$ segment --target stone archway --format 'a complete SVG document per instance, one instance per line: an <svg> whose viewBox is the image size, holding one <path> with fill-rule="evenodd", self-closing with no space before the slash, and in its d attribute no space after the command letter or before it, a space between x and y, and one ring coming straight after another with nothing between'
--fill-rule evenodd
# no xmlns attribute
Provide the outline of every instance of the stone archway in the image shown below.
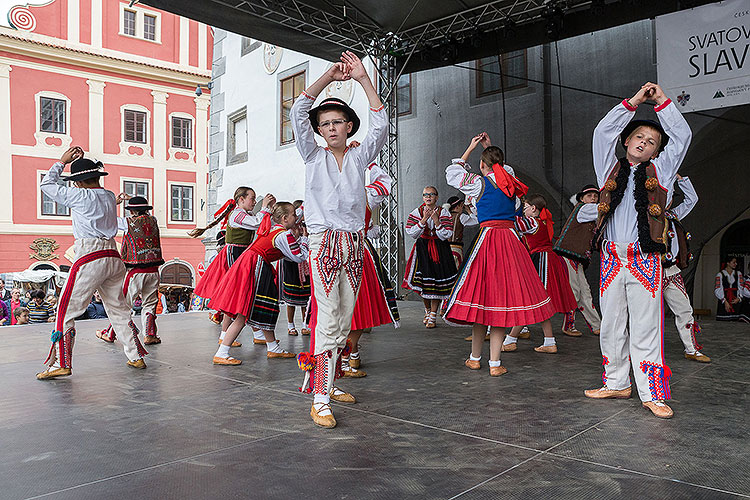
<svg viewBox="0 0 750 500"><path fill-rule="evenodd" d="M738 268L743 274L747 275L750 267L750 219L744 219L733 224L725 231L721 238L720 245L720 253L722 261L731 257L736 257L738 261Z"/></svg>

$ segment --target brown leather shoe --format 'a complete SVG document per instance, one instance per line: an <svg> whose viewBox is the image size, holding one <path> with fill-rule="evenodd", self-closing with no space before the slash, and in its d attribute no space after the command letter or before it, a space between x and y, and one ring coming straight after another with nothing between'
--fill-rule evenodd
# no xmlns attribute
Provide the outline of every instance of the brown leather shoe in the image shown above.
<svg viewBox="0 0 750 500"><path fill-rule="evenodd" d="M154 335L146 335L144 340L144 344L147 345L159 344L162 342L160 338L158 336Z"/></svg>
<svg viewBox="0 0 750 500"><path fill-rule="evenodd" d="M354 358L350 357L349 360L349 366L353 368L357 369L360 367L361 363L361 358Z"/></svg>
<svg viewBox="0 0 750 500"><path fill-rule="evenodd" d="M235 341L234 340L230 346L231 347L239 347L243 345L239 342ZM220 338L218 341L218 344L222 344L222 340Z"/></svg>
<svg viewBox="0 0 750 500"><path fill-rule="evenodd" d="M507 344L503 344L501 350L503 352L512 352L517 350L517 342L512 342L514 343Z"/></svg>
<svg viewBox="0 0 750 500"><path fill-rule="evenodd" d="M593 334L598 336L599 334L600 336L600 330L596 329L598 330L593 330L592 332Z"/></svg>
<svg viewBox="0 0 750 500"><path fill-rule="evenodd" d="M288 329L288 335L293 336L298 336L299 332L295 329Z"/></svg>
<svg viewBox="0 0 750 500"><path fill-rule="evenodd" d="M562 332L566 335L574 337L579 337L583 335L582 332L581 332L574 327L573 329L567 330L562 330Z"/></svg>
<svg viewBox="0 0 750 500"><path fill-rule="evenodd" d="M39 380L44 380L56 378L60 377L69 376L73 373L71 368L53 368L49 367L44 371L36 374L36 378Z"/></svg>
<svg viewBox="0 0 750 500"><path fill-rule="evenodd" d="M253 343L256 344L260 345L264 345L267 343L265 339L261 339L253 338Z"/></svg>
<svg viewBox="0 0 750 500"><path fill-rule="evenodd" d="M541 346L536 347L533 349L537 352L542 353L548 353L553 354L558 352L558 350L556 345L548 346L541 345Z"/></svg>
<svg viewBox="0 0 750 500"><path fill-rule="evenodd" d="M330 397L333 400L342 403L347 403L351 404L356 403L356 398L351 394L343 391L339 389L334 386L332 389Z"/></svg>
<svg viewBox="0 0 750 500"><path fill-rule="evenodd" d="M320 403L321 411L325 409L331 411L331 413L327 415L321 416L315 408L315 404L312 405L311 409L310 414L314 423L319 426L326 428L333 428L338 424L333 416L330 404L324 403Z"/></svg>
<svg viewBox="0 0 750 500"><path fill-rule="evenodd" d="M365 371L354 368L350 365L348 369L344 368L342 369L343 373L343 377L350 378L362 378L367 376L367 373Z"/></svg>
<svg viewBox="0 0 750 500"><path fill-rule="evenodd" d="M213 359L213 364L220 365L233 366L239 365L243 362L241 360L230 357L225 358L214 356Z"/></svg>
<svg viewBox="0 0 750 500"><path fill-rule="evenodd" d="M695 361L702 363L709 363L711 362L711 358L703 354L699 351L695 351L697 352L693 354L684 353L684 357L687 359Z"/></svg>
<svg viewBox="0 0 750 500"><path fill-rule="evenodd" d="M96 337L108 343L114 343L115 340L114 335L110 336L108 332L108 329L104 329L102 330L97 330L95 333Z"/></svg>
<svg viewBox="0 0 750 500"><path fill-rule="evenodd" d="M478 360L467 359L465 362L465 366L473 370L478 370L481 368L480 361Z"/></svg>
<svg viewBox="0 0 750 500"><path fill-rule="evenodd" d="M501 366L494 367L490 366L489 370L490 376L491 376L495 377L500 376L508 372L507 368L501 365Z"/></svg>
<svg viewBox="0 0 750 500"><path fill-rule="evenodd" d="M302 328L301 331L301 335L306 336L311 334L311 330L308 328Z"/></svg>
<svg viewBox="0 0 750 500"><path fill-rule="evenodd" d="M127 365L133 368L140 369L144 369L147 367L144 360L142 358L135 361L129 361L128 360Z"/></svg>
<svg viewBox="0 0 750 500"><path fill-rule="evenodd" d="M631 387L625 388L627 389L617 390L610 389L606 386L596 389L585 390L584 392L585 396L590 398L597 399L626 399L631 397Z"/></svg>
<svg viewBox="0 0 750 500"><path fill-rule="evenodd" d="M472 341L473 337L473 335L468 335L470 336L465 337L464 340L469 342ZM488 334L486 335L485 336L485 341L489 341L490 339L490 335Z"/></svg>
<svg viewBox="0 0 750 500"><path fill-rule="evenodd" d="M530 337L530 332L529 330L523 331L523 330L519 333L518 338L523 339L529 339Z"/></svg>
<svg viewBox="0 0 750 500"><path fill-rule="evenodd" d="M662 401L650 401L641 403L643 407L649 409L656 417L664 419L668 419L673 417L674 413L672 409Z"/></svg>
<svg viewBox="0 0 750 500"><path fill-rule="evenodd" d="M289 352L283 350L280 352L272 352L268 351L267 354L267 358L271 359L274 358L282 358L284 359L297 357L295 353Z"/></svg>

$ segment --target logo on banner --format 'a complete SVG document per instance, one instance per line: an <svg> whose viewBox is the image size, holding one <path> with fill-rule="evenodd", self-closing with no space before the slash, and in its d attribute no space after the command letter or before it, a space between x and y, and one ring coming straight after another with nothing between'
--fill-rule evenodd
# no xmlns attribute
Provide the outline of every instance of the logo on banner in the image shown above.
<svg viewBox="0 0 750 500"><path fill-rule="evenodd" d="M726 97L725 96L721 91L722 90L718 90L713 96L713 99L722 98Z"/></svg>
<svg viewBox="0 0 750 500"><path fill-rule="evenodd" d="M681 106L685 106L690 99L690 94L688 94L683 90L681 94L677 96L677 100L678 102Z"/></svg>

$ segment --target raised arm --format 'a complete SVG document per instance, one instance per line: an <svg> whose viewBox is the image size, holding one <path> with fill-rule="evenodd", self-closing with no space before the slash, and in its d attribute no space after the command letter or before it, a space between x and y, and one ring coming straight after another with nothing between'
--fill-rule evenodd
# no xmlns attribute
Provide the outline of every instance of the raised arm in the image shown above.
<svg viewBox="0 0 750 500"><path fill-rule="evenodd" d="M482 192L483 184L481 176L468 171L470 167L463 159L453 159L451 164L446 167L446 180L449 185L459 190L466 195L467 198L478 198Z"/></svg>
<svg viewBox="0 0 750 500"><path fill-rule="evenodd" d="M342 54L341 60L344 65L349 76L361 85L368 99L369 107L369 123L367 133L356 153L361 160L360 164L364 167L368 166L374 161L387 140L388 134L388 122L385 110L375 88L360 59L352 51L347 51Z"/></svg>
<svg viewBox="0 0 750 500"><path fill-rule="evenodd" d="M289 230L278 234L274 239L274 246L282 252L287 259L298 263L305 262L309 256L308 238L304 236L297 238L293 235L291 231Z"/></svg>
<svg viewBox="0 0 750 500"><path fill-rule="evenodd" d="M698 196L692 183L687 177L680 177L677 182L678 185L684 194L684 201L677 206L671 209L671 211L679 221L681 220L689 214L698 202Z"/></svg>
<svg viewBox="0 0 750 500"><path fill-rule="evenodd" d="M622 132L633 117L637 106L631 105L628 100L624 100L608 112L594 129L592 145L593 161L594 168L598 183L600 187L604 184L612 168L615 164L617 158L615 152L620 133Z"/></svg>
<svg viewBox="0 0 750 500"><path fill-rule="evenodd" d="M83 157L83 150L77 146L72 147L63 154L60 161L54 163L40 184L41 191L56 202L71 208L76 204L80 197L80 189L59 185L60 175L64 169L66 164L70 163L79 158Z"/></svg>
<svg viewBox="0 0 750 500"><path fill-rule="evenodd" d="M673 102L664 95L658 84L655 88L655 99L658 105L654 108L661 124L669 138L664 150L653 161L660 183L664 186L672 186L679 168L686 155L692 137L692 133L688 124Z"/></svg>

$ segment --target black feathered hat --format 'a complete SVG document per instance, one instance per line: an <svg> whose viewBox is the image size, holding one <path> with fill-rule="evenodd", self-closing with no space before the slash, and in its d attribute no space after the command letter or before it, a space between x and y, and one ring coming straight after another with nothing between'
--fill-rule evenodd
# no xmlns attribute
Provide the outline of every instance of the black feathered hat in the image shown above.
<svg viewBox="0 0 750 500"><path fill-rule="evenodd" d="M134 196L128 200L125 209L133 211L152 210L153 208L147 201L145 197L139 196Z"/></svg>
<svg viewBox="0 0 750 500"><path fill-rule="evenodd" d="M313 108L309 111L309 119L312 125L314 132L320 135L318 117L319 111L338 110L346 114L349 119L352 123L352 130L348 133L347 137L353 136L358 130L360 126L360 120L355 111L342 100L334 97L330 97L323 100L317 107Z"/></svg>
<svg viewBox="0 0 750 500"><path fill-rule="evenodd" d="M96 161L86 158L79 158L71 163L70 168L70 175L66 176L61 176L61 179L65 181L80 181L92 178L104 176L109 174L103 170L104 166L100 161Z"/></svg>
<svg viewBox="0 0 750 500"><path fill-rule="evenodd" d="M621 143L623 147L627 149L625 142L635 129L641 126L645 126L657 130L661 136L661 141L657 152L661 153L664 149L669 140L669 137L664 130L660 123L652 120L631 120L620 135Z"/></svg>

